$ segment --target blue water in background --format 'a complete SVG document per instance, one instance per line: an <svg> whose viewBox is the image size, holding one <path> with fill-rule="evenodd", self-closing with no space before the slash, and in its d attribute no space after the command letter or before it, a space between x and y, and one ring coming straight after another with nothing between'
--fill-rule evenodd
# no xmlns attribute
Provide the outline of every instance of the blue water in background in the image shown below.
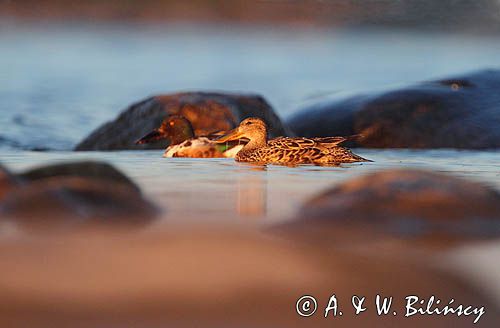
<svg viewBox="0 0 500 328"><path fill-rule="evenodd" d="M286 118L304 102L341 91L353 92L385 86L394 86L486 68L500 66L500 39L493 36L487 37L385 30L301 30L278 28L252 28L217 26L168 25L154 27L113 25L28 25L0 24L0 149L20 149L43 148L68 150L100 124L113 118L131 103L155 94L191 90L212 90L254 92L262 94L275 108L280 115Z"/></svg>

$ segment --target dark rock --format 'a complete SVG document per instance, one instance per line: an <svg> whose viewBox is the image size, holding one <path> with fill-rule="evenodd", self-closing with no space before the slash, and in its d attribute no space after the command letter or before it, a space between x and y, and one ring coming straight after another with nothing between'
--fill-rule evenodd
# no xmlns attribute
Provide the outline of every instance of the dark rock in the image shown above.
<svg viewBox="0 0 500 328"><path fill-rule="evenodd" d="M272 108L262 97L255 95L246 95L191 92L157 96L153 97L132 105L119 115L117 119L98 128L76 146L75 150L110 150L139 149L164 149L169 143L161 142L153 144L135 145L136 141L151 131L159 127L167 115L178 114L185 116L193 124L195 135L206 135L218 131L231 129L237 126L241 120L251 116L255 116L264 119L270 128L270 135L274 137L289 134Z"/></svg>
<svg viewBox="0 0 500 328"><path fill-rule="evenodd" d="M141 225L149 222L157 213L156 208L138 193L121 184L112 184L108 182L78 177L55 177L35 181L14 190L5 196L0 205L0 217L6 218L25 228L49 229L55 227L59 228L95 224L108 224Z"/></svg>
<svg viewBox="0 0 500 328"><path fill-rule="evenodd" d="M388 92L380 92L327 101L307 107L286 122L297 135L309 137L318 137L359 134L363 135L353 146L380 148L453 148L473 149L500 148L500 97L500 70L485 70L465 75L427 82Z"/></svg>
<svg viewBox="0 0 500 328"><path fill-rule="evenodd" d="M17 179L6 169L2 166L0 164L0 200L13 188L18 184Z"/></svg>
<svg viewBox="0 0 500 328"><path fill-rule="evenodd" d="M19 175L17 180L21 182L6 192L0 203L0 219L13 222L25 228L60 228L96 224L103 224L141 225L150 222L158 213L158 209L143 197L138 186L122 173L108 164L90 161L51 165L31 170Z"/></svg>
<svg viewBox="0 0 500 328"><path fill-rule="evenodd" d="M480 239L500 237L500 193L483 185L438 173L416 170L395 170L371 174L345 182L323 193L307 202L300 211L298 220L289 224L292 226L308 228L323 227L331 234L353 237L349 231L354 231L357 236L372 238L379 234L408 238L431 238L438 237L442 239Z"/></svg>
<svg viewBox="0 0 500 328"><path fill-rule="evenodd" d="M136 191L141 192L138 186L124 174L109 164L101 162L89 161L81 161L79 162L55 164L32 169L18 175L21 179L29 181L33 181L55 177L76 177L98 179L101 181L107 181L111 183L117 183Z"/></svg>

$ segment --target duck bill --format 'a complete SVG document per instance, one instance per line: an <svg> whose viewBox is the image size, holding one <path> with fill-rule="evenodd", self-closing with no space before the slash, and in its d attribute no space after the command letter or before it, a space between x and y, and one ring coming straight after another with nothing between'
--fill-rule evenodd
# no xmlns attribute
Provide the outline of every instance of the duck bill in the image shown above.
<svg viewBox="0 0 500 328"><path fill-rule="evenodd" d="M217 143L224 143L228 141L237 140L242 138L243 136L243 134L239 132L239 129L237 128L230 131L226 134L214 140Z"/></svg>
<svg viewBox="0 0 500 328"><path fill-rule="evenodd" d="M144 136L135 143L138 144L145 144L159 141L160 140L167 139L167 137L165 136L157 130L153 130L153 131Z"/></svg>

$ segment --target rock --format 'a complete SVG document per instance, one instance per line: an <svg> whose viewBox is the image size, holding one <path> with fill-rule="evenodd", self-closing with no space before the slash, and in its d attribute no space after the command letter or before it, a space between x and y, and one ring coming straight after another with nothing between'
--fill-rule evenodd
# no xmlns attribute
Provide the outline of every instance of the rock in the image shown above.
<svg viewBox="0 0 500 328"><path fill-rule="evenodd" d="M0 165L0 201L4 196L4 195L17 185L17 183L16 179L7 169Z"/></svg>
<svg viewBox="0 0 500 328"><path fill-rule="evenodd" d="M442 174L427 171L406 169L378 172L350 180L322 193L310 200L302 207L297 220L284 226L316 229L320 227L330 234L345 240L355 235L355 239L372 238L377 235L388 236L399 238L435 238L441 240L474 240L500 237L500 193L481 184Z"/></svg>
<svg viewBox="0 0 500 328"><path fill-rule="evenodd" d="M0 204L0 218L5 221L13 223L27 229L35 228L40 229L62 228L78 226L86 226L94 224L107 225L142 225L150 222L158 213L158 209L151 203L144 199L138 186L122 173L106 163L88 161L62 164L50 165L25 172L19 175L20 184L5 194Z"/></svg>
<svg viewBox="0 0 500 328"><path fill-rule="evenodd" d="M192 124L197 136L203 135L222 130L228 130L237 126L242 119L252 116L256 116L264 119L270 128L270 135L274 137L289 134L289 132L282 123L272 108L262 97L255 95L245 95L193 92L168 95L162 95L153 97L132 105L119 115L117 119L98 128L76 146L75 150L110 150L139 149L164 149L169 143L161 142L152 144L136 145L136 141L151 131L159 127L167 115L178 114L185 116Z"/></svg>
<svg viewBox="0 0 500 328"><path fill-rule="evenodd" d="M6 218L25 228L49 229L56 227L69 227L81 225L102 224L142 225L151 221L157 213L156 208L139 194L120 184L112 184L108 182L76 177L56 177L36 181L16 189L5 196L3 202L0 203L0 217Z"/></svg>
<svg viewBox="0 0 500 328"><path fill-rule="evenodd" d="M417 315L406 318L404 308L405 298L409 294L427 298L434 295L446 303L453 297L456 304L485 306L486 312L479 320L480 327L497 327L499 316L498 307L463 279L434 268L424 259L417 262L411 258L395 259L382 254L368 256L337 250L303 247L254 232L249 229L170 227L168 231L116 234L108 232L92 231L37 238L28 242L0 242L0 267L5 268L0 274L0 326L9 328L28 327L35 321L37 328L55 327L322 327L340 326L345 327L470 327L476 316L441 316ZM316 314L302 319L295 311L295 304L302 295L312 295L317 298L318 308ZM398 314L376 316L375 294L394 297L393 308ZM324 318L324 310L332 293L337 296L343 316ZM350 302L353 295L365 296L368 310L356 316Z"/></svg>
<svg viewBox="0 0 500 328"><path fill-rule="evenodd" d="M289 127L298 135L309 137L323 137L335 135L363 134L363 138L358 139L354 146L377 148L450 148L473 149L500 148L500 97L500 70L484 70L460 76L422 83L393 91L364 94L351 97L326 101L304 108L288 120Z"/></svg>
<svg viewBox="0 0 500 328"><path fill-rule="evenodd" d="M136 191L140 192L139 187L134 182L121 172L112 166L104 162L88 161L81 161L77 162L69 162L58 164L47 165L29 170L18 175L21 179L33 182L39 180L56 177L76 177L98 179L101 181L108 181L111 183L117 183Z"/></svg>

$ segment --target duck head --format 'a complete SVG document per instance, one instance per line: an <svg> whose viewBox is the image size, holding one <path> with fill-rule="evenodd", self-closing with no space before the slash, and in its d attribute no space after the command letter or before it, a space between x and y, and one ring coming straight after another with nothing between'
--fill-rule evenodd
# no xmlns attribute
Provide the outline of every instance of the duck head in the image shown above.
<svg viewBox="0 0 500 328"><path fill-rule="evenodd" d="M222 143L233 140L244 139L248 139L249 141L248 146L257 145L261 146L266 144L267 140L267 128L265 123L262 119L254 117L246 119L242 121L238 127L230 131L226 134L216 139L216 143Z"/></svg>
<svg viewBox="0 0 500 328"><path fill-rule="evenodd" d="M155 142L166 139L169 140L171 145L178 144L186 140L190 139L194 137L194 131L192 126L189 120L182 116L178 115L169 115L162 123L161 128L156 129L144 136L135 143L138 144L143 144Z"/></svg>

